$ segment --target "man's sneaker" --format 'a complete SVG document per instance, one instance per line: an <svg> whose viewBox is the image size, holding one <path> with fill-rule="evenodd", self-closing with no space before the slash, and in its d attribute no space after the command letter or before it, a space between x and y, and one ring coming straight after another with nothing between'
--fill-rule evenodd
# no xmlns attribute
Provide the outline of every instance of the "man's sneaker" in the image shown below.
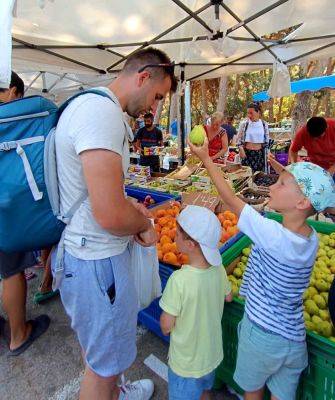
<svg viewBox="0 0 335 400"><path fill-rule="evenodd" d="M121 377L122 383L120 386L120 391L119 400L148 400L152 397L154 390L154 383L149 379L145 379L136 381L132 383L124 381L124 376Z"/></svg>

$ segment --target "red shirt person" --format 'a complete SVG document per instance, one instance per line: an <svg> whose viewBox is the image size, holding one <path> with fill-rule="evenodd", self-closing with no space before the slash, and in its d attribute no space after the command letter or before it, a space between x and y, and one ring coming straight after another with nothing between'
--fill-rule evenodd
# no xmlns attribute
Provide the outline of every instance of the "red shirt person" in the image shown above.
<svg viewBox="0 0 335 400"><path fill-rule="evenodd" d="M311 117L308 121L306 125L299 129L291 145L289 153L291 163L297 162L299 150L303 147L306 149L309 158L311 162L316 164L329 171L333 176L335 173L335 119L319 117Z"/></svg>

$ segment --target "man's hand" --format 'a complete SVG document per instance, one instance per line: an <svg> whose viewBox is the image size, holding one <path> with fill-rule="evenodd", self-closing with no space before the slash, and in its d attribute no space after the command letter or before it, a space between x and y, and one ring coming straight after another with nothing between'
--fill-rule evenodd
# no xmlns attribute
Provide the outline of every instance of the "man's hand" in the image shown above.
<svg viewBox="0 0 335 400"><path fill-rule="evenodd" d="M138 210L143 215L148 218L153 218L153 214L141 203L140 203L135 199L131 198L129 200L136 210Z"/></svg>
<svg viewBox="0 0 335 400"><path fill-rule="evenodd" d="M144 231L134 236L135 241L141 245L145 247L149 247L155 245L158 239L156 231L152 225L151 227Z"/></svg>
<svg viewBox="0 0 335 400"><path fill-rule="evenodd" d="M191 152L197 156L203 162L207 161L211 159L209 155L208 142L208 140L205 136L204 141L204 142L202 146L196 146L191 143L188 137L187 142L190 148Z"/></svg>

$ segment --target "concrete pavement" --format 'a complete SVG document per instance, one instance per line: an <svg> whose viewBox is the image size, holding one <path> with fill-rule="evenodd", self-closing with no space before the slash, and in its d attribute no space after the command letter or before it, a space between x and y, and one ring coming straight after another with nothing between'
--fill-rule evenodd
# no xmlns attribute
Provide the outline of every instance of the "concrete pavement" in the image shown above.
<svg viewBox="0 0 335 400"><path fill-rule="evenodd" d="M35 270L39 276L28 282L28 294L27 308L28 318L33 318L43 313L49 315L52 321L48 332L40 338L24 353L18 357L7 357L8 346L5 339L8 334L8 326L4 336L0 337L0 400L77 400L81 376L84 368L81 357L80 348L61 303L59 298L53 299L43 305L34 305L32 298L38 287L41 271ZM138 331L138 355L134 364L126 373L126 378L132 381L143 378L153 379L155 384L155 392L153 400L167 400L167 383L144 364L144 360L152 354L166 364L168 347L163 341L141 327ZM236 398L222 392L218 392L212 395L215 400L227 400ZM0 316L5 314L0 306Z"/></svg>

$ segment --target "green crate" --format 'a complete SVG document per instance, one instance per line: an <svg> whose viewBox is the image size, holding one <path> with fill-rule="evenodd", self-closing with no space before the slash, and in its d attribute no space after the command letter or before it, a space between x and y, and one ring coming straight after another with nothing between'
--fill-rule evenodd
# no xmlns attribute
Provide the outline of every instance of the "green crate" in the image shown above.
<svg viewBox="0 0 335 400"><path fill-rule="evenodd" d="M328 340L312 332L307 332L307 341L309 357L309 365L302 375L298 389L296 400L335 400L335 344ZM216 371L216 381L215 386L218 387L225 383L242 395L243 391L234 381L233 376L236 365L237 347L238 343L237 330L237 326L243 316L244 308L244 302L236 297L232 303L227 303L224 310L222 322L222 327L224 359ZM251 241L248 237L244 236L222 255L223 264L227 266L237 258L241 253L242 249L250 245ZM335 224L314 221L310 221L310 225L314 227L317 232L328 234L335 231ZM281 216L276 213L267 213L269 218L281 221ZM268 391L264 397L270 399Z"/></svg>

